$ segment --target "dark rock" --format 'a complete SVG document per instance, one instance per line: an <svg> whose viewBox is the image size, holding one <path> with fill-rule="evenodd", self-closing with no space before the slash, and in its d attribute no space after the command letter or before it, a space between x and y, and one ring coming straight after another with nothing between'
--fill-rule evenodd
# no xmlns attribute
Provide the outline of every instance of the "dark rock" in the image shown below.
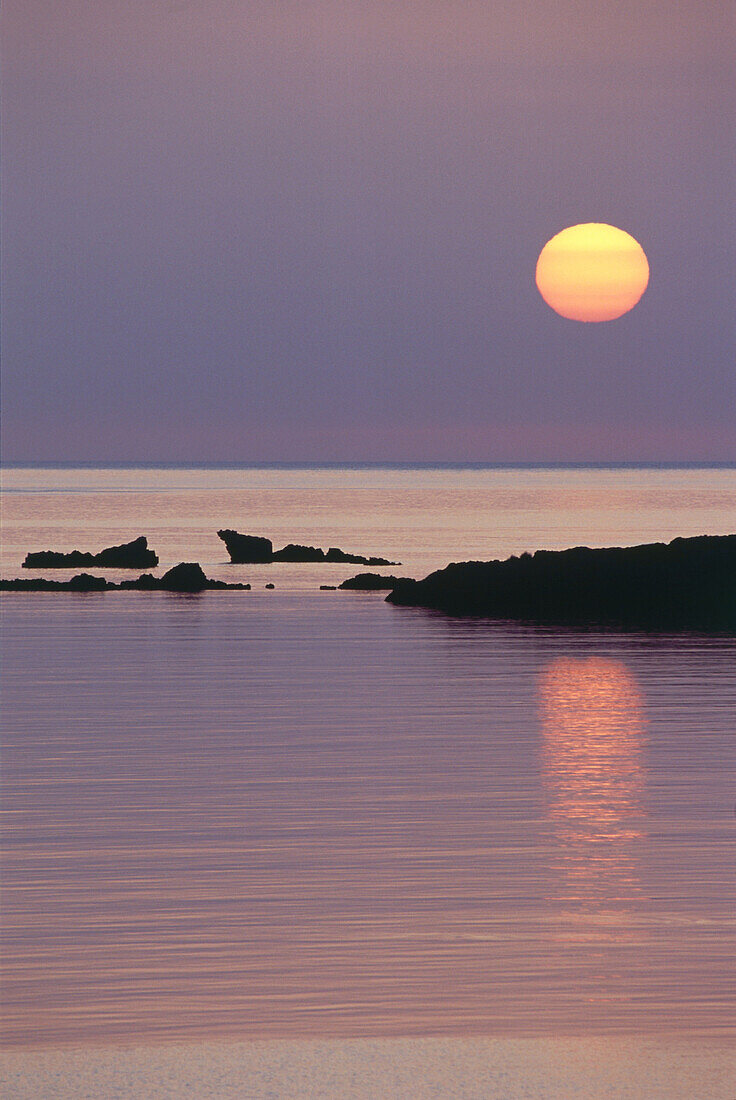
<svg viewBox="0 0 736 1100"><path fill-rule="evenodd" d="M360 564L378 566L397 564L381 557L368 557L361 555L349 553L335 547L330 547L327 552L317 547L294 544L289 544L280 550L274 552L273 561L308 562L325 562L345 564Z"/></svg>
<svg viewBox="0 0 736 1100"><path fill-rule="evenodd" d="M401 564L381 557L369 557L345 552L336 547L330 547L325 556L325 561L352 564L362 564L376 567Z"/></svg>
<svg viewBox="0 0 736 1100"><path fill-rule="evenodd" d="M105 567L116 568L136 568L155 567L160 562L156 553L148 549L146 537L141 536L129 543L104 549L97 555L95 564Z"/></svg>
<svg viewBox="0 0 736 1100"><path fill-rule="evenodd" d="M272 583L266 583L264 587L271 590L275 589L275 585Z"/></svg>
<svg viewBox="0 0 736 1100"><path fill-rule="evenodd" d="M180 563L158 579L148 572L135 579L122 581L118 584L87 574L80 574L67 581L49 580L45 578L21 578L0 580L0 590L11 591L67 591L86 592L112 590L160 591L181 592L199 592L205 590L250 590L250 583L227 583L223 581L208 579L198 563Z"/></svg>
<svg viewBox="0 0 736 1100"><path fill-rule="evenodd" d="M137 579L128 581L122 581L119 586L122 590L128 588L142 590L160 590L161 580L153 576L153 574L147 573L140 575Z"/></svg>
<svg viewBox="0 0 736 1100"><path fill-rule="evenodd" d="M133 581L122 581L118 587L122 589L131 589L149 591L163 591L197 592L205 590L250 590L252 586L248 583L231 583L207 578L198 563L181 563L164 574L162 578L157 578L150 574L144 574Z"/></svg>
<svg viewBox="0 0 736 1100"><path fill-rule="evenodd" d="M337 586L333 585L324 585L324 584L319 586L319 589L324 591L328 590L333 591L337 589Z"/></svg>
<svg viewBox="0 0 736 1100"><path fill-rule="evenodd" d="M378 591L392 590L398 585L404 583L404 579L392 576L388 576L372 573L361 573L342 582L338 587L343 590Z"/></svg>
<svg viewBox="0 0 736 1100"><path fill-rule="evenodd" d="M325 553L322 549L310 546L295 544L288 544L280 550L274 552L273 557L273 561L304 562L316 562L325 560Z"/></svg>
<svg viewBox="0 0 736 1100"><path fill-rule="evenodd" d="M159 586L162 590L181 592L199 592L205 589L210 584L199 563L183 562L167 571L159 581Z"/></svg>
<svg viewBox="0 0 736 1100"><path fill-rule="evenodd" d="M0 591L39 591L52 590L59 587L63 582L54 581L43 578L2 578L0 581Z"/></svg>
<svg viewBox="0 0 736 1100"><path fill-rule="evenodd" d="M72 578L68 583L69 590L83 592L102 591L108 589L108 582L102 577L95 576L85 573L81 573Z"/></svg>
<svg viewBox="0 0 736 1100"><path fill-rule="evenodd" d="M69 552L44 551L29 553L23 563L23 568L76 568L82 566L93 566L115 568L142 568L156 566L159 560L157 555L147 547L147 538L142 536L128 543L106 548L96 554L77 550Z"/></svg>
<svg viewBox="0 0 736 1100"><path fill-rule="evenodd" d="M48 550L44 551L28 553L22 564L22 568L77 568L83 566L90 566L95 564L95 554L74 550L70 552L57 552Z"/></svg>
<svg viewBox="0 0 736 1100"><path fill-rule="evenodd" d="M232 530L218 530L218 535L224 542L233 564L269 563L273 561L298 562L328 562L380 566L400 564L381 557L369 557L345 552L335 547L330 547L327 552L318 547L290 543L275 552L271 540L257 536L244 535Z"/></svg>
<svg viewBox="0 0 736 1100"><path fill-rule="evenodd" d="M454 563L420 581L400 581L387 598L392 604L432 608L453 614L565 624L597 624L637 629L736 630L736 535L679 538L668 544L650 544L624 548L591 549L582 547L561 551L539 551L502 561Z"/></svg>
<svg viewBox="0 0 736 1100"><path fill-rule="evenodd" d="M11 591L75 591L80 592L101 591L117 587L115 584L111 583L100 577L94 577L88 574L80 574L66 581L60 581L43 578L28 578L0 579L0 590Z"/></svg>
<svg viewBox="0 0 736 1100"><path fill-rule="evenodd" d="M223 529L217 532L218 536L224 541L232 563L237 564L270 563L273 559L273 545L270 539L262 537L241 534L233 530Z"/></svg>
<svg viewBox="0 0 736 1100"><path fill-rule="evenodd" d="M235 590L250 591L251 587L250 583L231 583L212 579L208 579L206 586L207 590L215 590L222 589Z"/></svg>

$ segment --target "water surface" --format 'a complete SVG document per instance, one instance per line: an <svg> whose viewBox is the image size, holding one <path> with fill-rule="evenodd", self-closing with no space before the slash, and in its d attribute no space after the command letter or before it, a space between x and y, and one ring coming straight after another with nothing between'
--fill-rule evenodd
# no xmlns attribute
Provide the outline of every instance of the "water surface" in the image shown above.
<svg viewBox="0 0 736 1100"><path fill-rule="evenodd" d="M260 534L400 557L410 576L451 559L583 542L602 545L733 529L736 475L729 471L34 471L8 474L3 575L15 575L26 549L96 548L145 532L166 565L195 557L212 573L257 583L252 592L7 594L2 601L5 638L4 845L5 1034L10 1043L231 1036L668 1034L723 1035L733 1022L735 639L722 637L558 631L450 617L387 605L377 594L317 591L353 571L347 566L229 567L212 530L224 524Z"/></svg>

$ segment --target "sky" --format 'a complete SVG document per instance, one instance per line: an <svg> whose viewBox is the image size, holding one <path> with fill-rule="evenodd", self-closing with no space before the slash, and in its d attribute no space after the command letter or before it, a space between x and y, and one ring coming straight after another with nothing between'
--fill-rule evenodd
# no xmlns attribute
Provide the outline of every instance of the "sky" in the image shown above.
<svg viewBox="0 0 736 1100"><path fill-rule="evenodd" d="M3 20L3 456L6 461L166 462L351 461L736 461L736 221L733 217L736 7L726 0L206 0L5 0ZM547 240L568 224L607 221L640 241L650 262L650 285L639 305L617 321L587 325L563 319L546 306L533 283L537 255Z"/></svg>

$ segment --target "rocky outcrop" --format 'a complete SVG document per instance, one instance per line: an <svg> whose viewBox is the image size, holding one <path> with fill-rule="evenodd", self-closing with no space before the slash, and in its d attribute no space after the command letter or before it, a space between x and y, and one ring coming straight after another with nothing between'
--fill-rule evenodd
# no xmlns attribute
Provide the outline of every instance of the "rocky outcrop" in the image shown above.
<svg viewBox="0 0 736 1100"><path fill-rule="evenodd" d="M396 605L432 608L452 614L564 624L617 626L628 629L653 629L736 630L736 535L678 538L668 544L650 544L624 548L591 549L582 547L561 551L539 551L502 561L454 563L420 581L401 581L386 599Z"/></svg>
<svg viewBox="0 0 736 1100"><path fill-rule="evenodd" d="M158 578L147 572L133 580L127 580L116 583L108 581L104 578L84 573L76 575L66 582L40 578L0 579L0 590L11 591L55 591L94 592L114 590L163 591L185 593L196 593L206 590L249 590L251 586L247 583L231 583L207 578L198 563L180 563Z"/></svg>
<svg viewBox="0 0 736 1100"><path fill-rule="evenodd" d="M104 590L107 586L107 582L104 577L95 576L85 573L74 576L68 583L70 591L90 592Z"/></svg>
<svg viewBox="0 0 736 1100"><path fill-rule="evenodd" d="M303 545L290 543L281 549L273 553L272 560L275 561L298 562L320 562L325 560L325 552L319 548Z"/></svg>
<svg viewBox="0 0 736 1100"><path fill-rule="evenodd" d="M239 564L270 563L273 559L273 545L270 539L261 537L241 534L233 530L221 529L216 533L224 542L232 563Z"/></svg>
<svg viewBox="0 0 736 1100"><path fill-rule="evenodd" d="M145 568L158 566L159 559L155 552L148 549L146 537L141 536L128 543L106 548L97 553L85 552L74 550L70 552L44 551L28 553L22 564L24 568L77 568L85 566L116 568Z"/></svg>
<svg viewBox="0 0 736 1100"><path fill-rule="evenodd" d="M162 577L160 583L161 588L171 591L190 592L199 592L208 587L208 579L198 563L183 562L169 570Z"/></svg>
<svg viewBox="0 0 736 1100"><path fill-rule="evenodd" d="M345 552L336 547L330 547L325 555L325 560L331 562L368 565L375 567L401 564L378 556L364 556Z"/></svg>
<svg viewBox="0 0 736 1100"><path fill-rule="evenodd" d="M250 590L250 584L232 583L211 579L206 576L199 563L193 562L182 562L168 570L159 579L150 574L145 574L133 581L123 581L118 585L109 585L122 589L133 589L151 591L164 591L186 593L195 593L207 590L231 589L236 590Z"/></svg>
<svg viewBox="0 0 736 1100"><path fill-rule="evenodd" d="M338 587L343 590L376 591L391 591L398 585L405 583L405 579L373 573L361 573L342 582Z"/></svg>
<svg viewBox="0 0 736 1100"><path fill-rule="evenodd" d="M236 564L246 564L280 562L322 562L369 565L373 567L400 564L378 556L367 556L348 553L336 547L331 547L326 551L317 547L290 543L275 552L271 540L257 536L247 535L227 529L217 531L219 537L224 541L232 562Z"/></svg>

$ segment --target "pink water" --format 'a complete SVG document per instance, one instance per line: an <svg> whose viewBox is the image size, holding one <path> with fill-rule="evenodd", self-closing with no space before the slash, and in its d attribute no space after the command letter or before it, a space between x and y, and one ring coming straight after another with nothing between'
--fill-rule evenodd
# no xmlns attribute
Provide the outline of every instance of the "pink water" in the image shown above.
<svg viewBox="0 0 736 1100"><path fill-rule="evenodd" d="M270 537L398 557L409 576L463 557L488 557L540 546L621 544L698 533L736 531L736 471L251 471L7 471L2 575L17 575L27 549L98 548L143 533L167 565L197 559L212 575L252 581L254 590L179 597L160 593L8 594L4 597L4 1027L8 1042L207 1036L724 1034L734 1011L734 729L736 725L736 639L561 631L457 619L386 605L380 595L317 590L354 572L349 566L228 566L214 531L223 524Z"/></svg>

